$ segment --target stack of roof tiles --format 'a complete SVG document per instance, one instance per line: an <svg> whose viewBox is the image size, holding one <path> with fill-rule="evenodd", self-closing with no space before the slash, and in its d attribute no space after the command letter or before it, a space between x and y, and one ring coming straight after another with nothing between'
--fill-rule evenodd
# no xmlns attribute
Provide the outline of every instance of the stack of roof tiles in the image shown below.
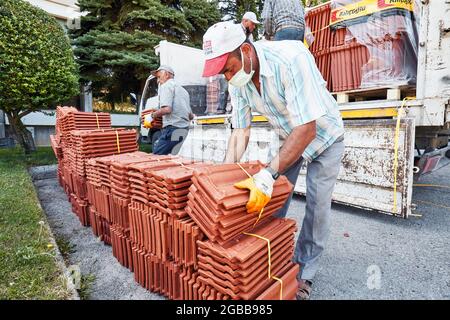
<svg viewBox="0 0 450 320"><path fill-rule="evenodd" d="M58 160L58 179L68 196L74 211L83 225L89 225L91 217L105 218L105 214L109 213L101 205L97 208L93 206L91 212L89 206L94 202L94 198L89 199L88 186L86 179L88 172L87 160L97 157L132 152L137 150L136 131L119 128L111 129L111 116L106 113L98 113L80 112L74 107L57 107L56 114L56 133L50 137L52 147ZM91 185L102 185L109 184L109 171L107 177L97 174L91 177ZM103 221L97 221L96 225L106 225L108 220ZM95 230L107 230L109 234L109 228L98 228ZM100 203L105 207L105 201ZM110 239L106 235L104 239Z"/></svg>
<svg viewBox="0 0 450 320"><path fill-rule="evenodd" d="M239 189L233 186L237 182L243 180L248 177L247 173L252 175L258 172L263 166L258 162L242 164L242 168L236 164L230 164L206 167L194 171L193 184L190 188L188 206L186 210L189 215L199 226L209 239L222 244L230 240L244 232L251 230L256 222L261 222L275 213L283 205L293 189L292 185L285 176L281 176L275 183L271 201L266 206L260 214L247 214L246 209L246 204L248 200L248 191Z"/></svg>
<svg viewBox="0 0 450 320"><path fill-rule="evenodd" d="M330 48L335 46L337 41L345 35L345 30L343 29L333 31L329 26L331 11L330 1L324 4L313 8L307 11L305 15L305 22L314 38L314 39L309 48L315 59L318 67L324 79L327 83L327 87L330 91L332 89L331 56ZM308 37L308 33L304 36Z"/></svg>
<svg viewBox="0 0 450 320"><path fill-rule="evenodd" d="M311 32L305 36L311 35L315 38L309 48L324 79L327 83L327 87L330 91L337 92L347 91L360 88L374 88L389 85L399 85L415 80L417 62L416 49L417 43L414 39L415 27L411 17L401 12L386 14L378 14L371 19L363 19L351 23L351 28L343 24L330 26L333 8L341 6L344 1L331 1L308 10L305 15L305 21ZM347 3L357 2L349 0Z"/></svg>
<svg viewBox="0 0 450 320"><path fill-rule="evenodd" d="M80 199L87 199L88 196L87 191L86 177L87 173L87 161L92 158L116 154L120 154L129 152L133 152L137 150L136 134L136 130L120 129L96 129L94 130L72 130L70 133L71 136L70 145L65 153L67 169L66 170L70 171L72 182L73 193ZM103 178L104 182L109 184L109 171L108 176ZM101 211L101 207L95 208ZM86 218L81 221L88 221Z"/></svg>
<svg viewBox="0 0 450 320"><path fill-rule="evenodd" d="M174 155L160 156L137 151L135 130L109 129L71 130L65 133L66 127L61 127L58 132L64 132L66 144L61 144L62 133L52 137L55 154L61 153L61 179L73 207L83 225L90 225L94 234L107 244L112 244L113 254L121 264L134 272L135 280L144 287L172 299L216 300L221 299L291 299L295 280L295 267L290 263L295 225L292 221L268 217L282 207L293 187L285 177L280 177L274 187L273 198L260 215L250 215L246 212L245 205L248 199L248 191L235 188L233 184L260 170L263 166L259 162L237 165L214 165L210 163L197 163ZM279 277L284 284L281 292L279 283L272 278L266 277L268 256L264 251L267 247L264 241L246 236L245 232L257 233L271 241L272 259L272 276ZM58 113L67 116L73 110L59 109ZM236 255L237 249L243 252Z"/></svg>
<svg viewBox="0 0 450 320"><path fill-rule="evenodd" d="M128 208L129 210L130 238L133 244L133 267L136 281L149 290L163 294L172 299L180 299L180 288L181 276L188 273L192 274L197 267L197 241L205 238L199 227L183 212L183 208L178 205L171 207L172 204L186 204L186 195L191 184L190 178L194 169L205 164L195 164L191 161L174 156L158 157L156 161L130 165L128 173L130 185L131 201ZM154 270L152 274L143 270ZM171 285L167 286L168 280Z"/></svg>
<svg viewBox="0 0 450 320"><path fill-rule="evenodd" d="M175 216L181 218L187 216L187 213L185 209L188 199L189 188L192 184L191 179L196 168L204 168L209 165L205 163L193 163L166 169L154 171L150 173L149 185L148 185L153 205L161 211L168 214L170 216Z"/></svg>
<svg viewBox="0 0 450 320"><path fill-rule="evenodd" d="M131 203L131 188L128 173L132 166L157 162L163 159L171 158L171 156L167 156L151 155L139 152L129 154L129 156L124 155L120 157L116 157L110 161L109 172L110 185L109 204L109 214L108 218L111 226L113 253L121 264L133 271L132 250L130 223L129 204Z"/></svg>
<svg viewBox="0 0 450 320"><path fill-rule="evenodd" d="M134 152L89 159L86 164L86 176L87 194L89 202L95 213L90 216L96 220L97 224L103 224L109 226L113 225L114 231L112 240L120 240L125 243L128 236L128 210L129 196L127 192L127 182L126 171L120 172L117 168L130 163L149 161L153 157L143 152L136 151ZM94 234L103 238L105 228L100 229L98 233L93 227ZM112 190L116 190L122 186L124 186L120 193L116 191L120 196L112 194ZM118 184L120 180L123 185ZM111 169L114 165L116 169ZM112 174L112 170L117 170L113 173ZM106 237L107 241L110 238Z"/></svg>
<svg viewBox="0 0 450 320"><path fill-rule="evenodd" d="M80 130L103 129L111 128L111 118L110 114L106 113L79 112L76 108L72 107L62 107L58 106L56 112L56 123L55 130L57 135L60 135L62 144L65 148L70 142L71 136L70 134L72 130Z"/></svg>
<svg viewBox="0 0 450 320"><path fill-rule="evenodd" d="M294 236L296 229L295 220L270 218L257 227L249 234L245 233L222 246L210 241L199 242L199 280L211 286L221 293L229 296L233 299L241 299L250 300L258 298L263 293L267 296L279 295L275 299L294 299L297 287L295 277L299 270L298 265L291 263L294 247ZM277 278L289 280L281 282L276 285Z"/></svg>

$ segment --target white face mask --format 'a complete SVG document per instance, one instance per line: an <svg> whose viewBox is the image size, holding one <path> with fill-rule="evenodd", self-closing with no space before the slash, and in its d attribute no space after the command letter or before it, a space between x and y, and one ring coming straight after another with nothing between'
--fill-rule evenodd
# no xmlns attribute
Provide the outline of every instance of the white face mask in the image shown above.
<svg viewBox="0 0 450 320"><path fill-rule="evenodd" d="M244 57L241 48L241 54L242 68L230 79L229 83L233 86L238 87L242 87L246 85L252 78L255 72L253 69L251 56L250 58L251 66L251 70L249 74L246 73L244 69Z"/></svg>

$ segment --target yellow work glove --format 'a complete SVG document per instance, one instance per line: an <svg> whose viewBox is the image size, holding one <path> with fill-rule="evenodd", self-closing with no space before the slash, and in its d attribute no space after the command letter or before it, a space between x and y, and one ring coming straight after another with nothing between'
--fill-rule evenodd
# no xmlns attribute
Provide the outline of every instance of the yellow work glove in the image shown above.
<svg viewBox="0 0 450 320"><path fill-rule="evenodd" d="M244 180L235 184L234 186L240 189L246 189L250 190L250 196L246 206L248 213L259 213L267 204L270 201L273 190L273 185L275 181L269 171L265 169L263 169L252 177Z"/></svg>
<svg viewBox="0 0 450 320"><path fill-rule="evenodd" d="M147 128L151 128L152 126L152 124L151 124L153 120L153 118L151 114L147 114L149 115L145 115L144 120L144 127Z"/></svg>

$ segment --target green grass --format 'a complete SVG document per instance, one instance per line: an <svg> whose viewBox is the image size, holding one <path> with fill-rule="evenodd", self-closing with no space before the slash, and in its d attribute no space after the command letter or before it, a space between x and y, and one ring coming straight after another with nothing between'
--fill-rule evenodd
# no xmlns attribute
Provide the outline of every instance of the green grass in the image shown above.
<svg viewBox="0 0 450 320"><path fill-rule="evenodd" d="M81 276L81 279L80 288L78 289L78 293L81 300L88 300L92 291L92 287L95 280L95 275L91 274L85 274Z"/></svg>
<svg viewBox="0 0 450 320"><path fill-rule="evenodd" d="M0 148L0 160L2 163L9 164L21 163L28 167L31 166L36 166L52 164L56 164L57 160L51 147L38 147L37 151L29 155L25 155L21 148L17 147L13 148Z"/></svg>
<svg viewBox="0 0 450 320"><path fill-rule="evenodd" d="M70 264L69 258L71 254L72 254L76 251L75 249L75 245L71 244L68 240L62 237L55 236L55 240L61 254L67 266L68 265Z"/></svg>
<svg viewBox="0 0 450 320"><path fill-rule="evenodd" d="M41 148L33 154L26 157L18 147L12 149L0 149L0 300L7 299L67 299L69 295L61 270L57 266L55 258L55 251L49 240L50 236L47 230L42 223L45 219L44 214L41 208L33 185L27 170L28 166L57 163L51 148Z"/></svg>
<svg viewBox="0 0 450 320"><path fill-rule="evenodd" d="M151 153L152 149L152 146L149 144L140 143L139 146L139 151L150 153Z"/></svg>

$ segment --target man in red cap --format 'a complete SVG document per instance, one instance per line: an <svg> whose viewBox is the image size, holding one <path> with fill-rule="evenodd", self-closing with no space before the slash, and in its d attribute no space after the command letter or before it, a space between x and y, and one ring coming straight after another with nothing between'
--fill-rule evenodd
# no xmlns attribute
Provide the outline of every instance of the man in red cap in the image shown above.
<svg viewBox="0 0 450 320"><path fill-rule="evenodd" d="M228 22L221 22L210 27L204 36L203 47L206 59L203 76L207 77L222 73L229 82L229 91L233 108L232 115L233 132L229 142L225 162L230 163L239 162L247 147L249 139L252 115L252 111L256 111L266 117L280 138L282 146L277 154L267 166L251 178L238 183L236 187L250 189L250 197L247 206L248 212L259 212L270 201L275 180L283 173L295 186L303 161L308 162L306 178L306 207L304 220L294 254L294 261L300 265L297 299L309 299L313 278L318 268L318 259L322 253L329 234L331 221L331 197L339 171L344 147L343 139L344 133L343 122L336 102L326 88L326 84L315 63L314 58L301 41L263 41L252 43L247 40L241 26ZM291 200L292 194L285 205L275 216L282 217L286 215Z"/></svg>

